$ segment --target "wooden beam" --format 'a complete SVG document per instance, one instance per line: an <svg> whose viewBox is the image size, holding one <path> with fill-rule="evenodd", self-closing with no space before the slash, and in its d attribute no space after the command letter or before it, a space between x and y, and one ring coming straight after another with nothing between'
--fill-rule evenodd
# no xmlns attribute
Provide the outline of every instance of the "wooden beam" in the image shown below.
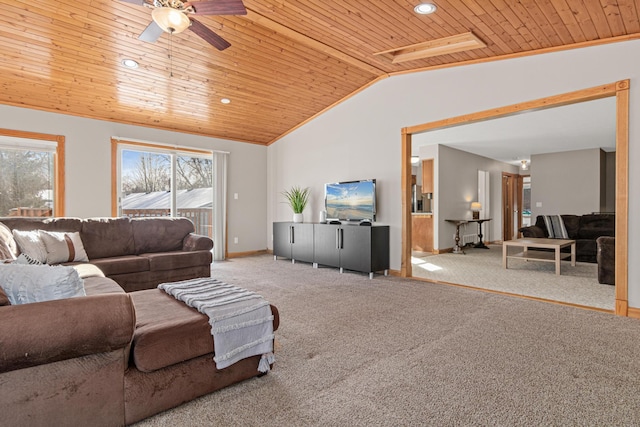
<svg viewBox="0 0 640 427"><path fill-rule="evenodd" d="M310 47L356 67L377 76L385 75L385 72L369 64L322 43L270 19L247 7L247 15L243 17L255 23L302 44Z"/></svg>
<svg viewBox="0 0 640 427"><path fill-rule="evenodd" d="M480 48L484 48L488 46L471 32L461 34L420 43L398 48L375 53L374 55L392 54L392 63L397 63L459 52Z"/></svg>

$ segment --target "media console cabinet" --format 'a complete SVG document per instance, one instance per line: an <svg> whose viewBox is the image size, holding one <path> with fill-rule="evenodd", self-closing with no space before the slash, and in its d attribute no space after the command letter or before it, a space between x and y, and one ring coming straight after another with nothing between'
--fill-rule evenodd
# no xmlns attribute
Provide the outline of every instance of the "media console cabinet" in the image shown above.
<svg viewBox="0 0 640 427"><path fill-rule="evenodd" d="M354 224L296 223L290 222L273 222L273 249L274 261L278 256L290 259L294 262L299 261L311 263L315 269L320 265L340 268L340 274L346 269L370 274L368 278L372 279L374 272L382 271L388 276L389 264L389 226L374 225L366 226Z"/></svg>

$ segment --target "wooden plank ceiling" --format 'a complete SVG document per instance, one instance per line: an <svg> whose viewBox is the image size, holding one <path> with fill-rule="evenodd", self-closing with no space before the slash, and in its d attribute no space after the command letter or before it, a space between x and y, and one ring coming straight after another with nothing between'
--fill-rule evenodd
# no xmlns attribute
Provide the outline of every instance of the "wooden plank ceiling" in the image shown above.
<svg viewBox="0 0 640 427"><path fill-rule="evenodd" d="M230 42L232 47L220 52L189 31L171 36L172 58L168 57L170 38L165 32L155 44L136 39L151 21L151 9L119 0L0 0L0 103L261 144L265 145L375 80L396 73L580 44L634 38L640 35L640 0L434 0L438 12L423 17L412 10L418 1L400 0L243 0L248 12L245 16L197 16L198 20ZM397 63L378 53L470 32L487 45L483 48ZM127 57L141 64L137 69L126 69L120 62ZM220 98L229 98L232 103L222 104Z"/></svg>

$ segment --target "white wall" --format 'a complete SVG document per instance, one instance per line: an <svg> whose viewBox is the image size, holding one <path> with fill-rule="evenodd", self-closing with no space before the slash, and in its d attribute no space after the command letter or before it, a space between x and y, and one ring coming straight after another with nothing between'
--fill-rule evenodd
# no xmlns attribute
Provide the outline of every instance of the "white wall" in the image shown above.
<svg viewBox="0 0 640 427"><path fill-rule="evenodd" d="M377 178L379 185L379 223L391 225L391 268L399 270L401 266L401 203L400 166L401 128L596 86L630 78L630 121L629 162L634 165L640 161L640 54L640 40L624 42L465 66L395 76L382 80L277 141L269 147L268 203L267 232L270 239L272 221L290 220L291 215L280 201L279 192L293 185L309 186L313 190L312 216L308 220L315 219L316 211L321 207L323 183L346 179ZM636 218L640 213L640 170L630 167L629 200L629 218ZM631 306L640 308L640 265L629 263L629 301ZM639 224L629 220L629 258L640 258Z"/></svg>
<svg viewBox="0 0 640 427"><path fill-rule="evenodd" d="M532 221L539 215L569 214L580 215L601 211L601 195L604 195L604 188L601 188L605 174L601 167L601 149L587 149L556 153L533 155L531 159L531 189Z"/></svg>
<svg viewBox="0 0 640 427"><path fill-rule="evenodd" d="M65 202L67 216L86 217L111 216L111 136L117 136L123 138L230 152L228 172L228 188L230 197L228 203L228 251L233 253L267 248L264 220L267 210L266 200L267 148L263 146L134 126L7 106L0 104L0 128L58 135L64 135L66 142L66 187ZM233 237L238 237L239 243L233 244ZM238 200L233 199L233 193L238 193Z"/></svg>

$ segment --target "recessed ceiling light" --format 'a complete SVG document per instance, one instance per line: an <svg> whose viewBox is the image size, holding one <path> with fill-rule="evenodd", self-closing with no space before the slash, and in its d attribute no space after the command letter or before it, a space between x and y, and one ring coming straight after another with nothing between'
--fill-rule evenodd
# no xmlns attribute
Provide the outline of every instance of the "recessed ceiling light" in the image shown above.
<svg viewBox="0 0 640 427"><path fill-rule="evenodd" d="M436 7L434 4L430 3L422 3L415 6L414 11L419 14L425 15L433 13L436 11Z"/></svg>
<svg viewBox="0 0 640 427"><path fill-rule="evenodd" d="M138 68L139 63L132 59L124 59L123 58L122 63L125 67L133 69Z"/></svg>
<svg viewBox="0 0 640 427"><path fill-rule="evenodd" d="M231 100L227 98L223 98L219 101L224 104L228 104L232 101Z"/></svg>

